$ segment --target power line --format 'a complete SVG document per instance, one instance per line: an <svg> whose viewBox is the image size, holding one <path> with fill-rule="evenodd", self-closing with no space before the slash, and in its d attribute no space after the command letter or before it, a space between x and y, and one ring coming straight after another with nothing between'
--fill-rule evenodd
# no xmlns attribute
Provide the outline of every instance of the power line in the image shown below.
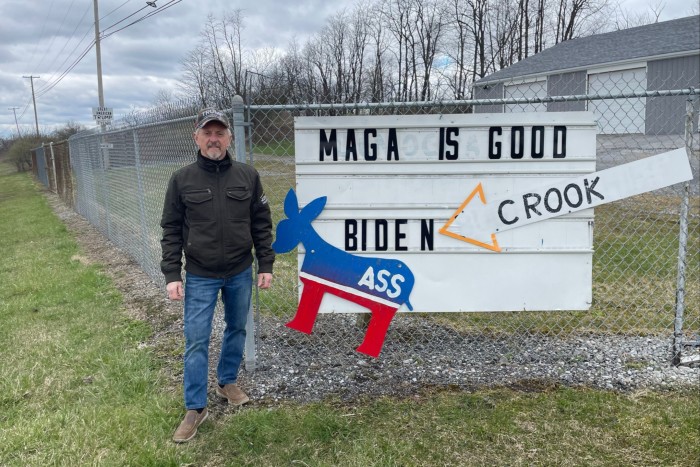
<svg viewBox="0 0 700 467"><path fill-rule="evenodd" d="M57 37L57 34L52 34L49 44L45 47L44 52L40 59L36 68L40 68L40 64L44 61L44 59L48 53ZM57 31L60 31L68 15L74 4L75 0L72 0L70 6L66 9L63 17L61 20L60 26L57 29ZM50 66L47 68L50 69ZM54 58L55 61L55 55Z"/></svg>
<svg viewBox="0 0 700 467"><path fill-rule="evenodd" d="M32 102L32 99L30 99L25 105L19 117L19 118L21 121L23 117L27 110L29 106Z"/></svg>
<svg viewBox="0 0 700 467"><path fill-rule="evenodd" d="M40 43L44 36L45 29L47 21L51 14L52 8L55 0L52 0L43 23L42 22L42 27L39 36L32 53L29 63L30 64L32 63L38 47Z"/></svg>
<svg viewBox="0 0 700 467"><path fill-rule="evenodd" d="M119 29L108 34L103 37L103 39L108 37L116 33L129 27L155 15L181 2L183 0L170 0L169 2L156 9L136 20Z"/></svg>
<svg viewBox="0 0 700 467"><path fill-rule="evenodd" d="M43 95L50 85L54 83L51 81L58 71L53 73L44 86L36 91L36 94ZM87 34L85 34L81 39L73 50L66 57L58 68L61 69L66 62L71 56L85 38ZM83 21L86 15L89 10L89 5L83 14L79 22L76 26L71 34L71 38L75 33L75 31L79 28ZM70 37L64 45L59 53L54 55L54 59L48 68L50 69L53 65L53 64L63 51L66 47L70 41ZM32 103L32 99L29 99L25 105L20 115L19 119L21 120L28 109L29 105Z"/></svg>
<svg viewBox="0 0 700 467"><path fill-rule="evenodd" d="M70 53L66 55L62 63L58 66L56 71L48 78L47 83L48 84L43 87L47 87L51 82L54 77L68 60L71 56L78 48L85 39L90 32L90 29L88 29ZM71 38L73 36L82 23L90 8L89 4L79 22L76 26L71 34ZM56 60L62 53L70 41L70 37L64 45L60 51L54 56L54 60L52 62L47 68L50 69L53 67L53 64ZM42 89L37 92L41 93Z"/></svg>
<svg viewBox="0 0 700 467"><path fill-rule="evenodd" d="M183 0L170 0L169 2L159 7L155 6L155 2L147 2L147 6L140 9L117 22L111 25L108 29L112 28L118 24L133 16L144 9L150 7L157 8L132 22L116 30L101 36L101 40L155 15L181 2ZM41 97L45 95L57 85L76 67L95 45L97 41L93 40L80 54L55 80L51 81L56 73L54 73L46 84L42 88L37 91L36 96ZM26 104L24 109L20 116L20 120L28 108L31 101ZM73 51L75 51L79 45L85 38L89 32L88 30ZM70 53L59 67L62 67L70 57L73 52ZM129 0L127 1L105 16L105 17L125 5ZM104 29L101 34L104 34Z"/></svg>
<svg viewBox="0 0 700 467"><path fill-rule="evenodd" d="M120 9L125 5L131 1L132 0L127 0L119 6L112 10L108 13L98 19L101 21L109 16L113 13Z"/></svg>
<svg viewBox="0 0 700 467"><path fill-rule="evenodd" d="M49 84L43 88L38 92L39 97L41 97L48 93L51 90L58 84L77 66L93 47L95 44L95 40L92 41L83 51L78 58L74 60L72 64L53 82Z"/></svg>
<svg viewBox="0 0 700 467"><path fill-rule="evenodd" d="M106 28L102 31L103 34L110 29L121 23L131 17L135 15L145 9L149 7L147 5L127 16L123 18L117 22Z"/></svg>
<svg viewBox="0 0 700 467"><path fill-rule="evenodd" d="M63 52L75 34L77 30L82 24L85 17L90 9L90 5L88 5L83 13L83 14L61 49L58 53L54 54L52 62L45 68L52 69L53 65ZM89 28L78 42L76 46L66 57L58 67L60 70L70 57L78 48L90 31ZM126 1L99 19L102 20L118 10L131 1L132 0L126 0ZM43 89L45 89L50 84L52 79L58 72L58 70L51 75ZM67 10L62 21L62 25L72 6L75 0L72 0L71 4ZM41 62L48 52L55 38L55 36L50 45L46 49L44 55L40 61ZM41 89L36 92L41 93Z"/></svg>

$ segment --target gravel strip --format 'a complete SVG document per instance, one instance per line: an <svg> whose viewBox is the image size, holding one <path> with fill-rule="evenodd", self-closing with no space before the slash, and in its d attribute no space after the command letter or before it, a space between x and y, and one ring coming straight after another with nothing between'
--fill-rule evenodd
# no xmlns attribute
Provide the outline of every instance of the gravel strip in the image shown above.
<svg viewBox="0 0 700 467"><path fill-rule="evenodd" d="M414 394L426 387L457 387L465 389L480 387L503 386L536 389L544 385L583 386L610 390L629 391L644 389L700 389L700 368L687 366L674 367L670 361L672 350L669 339L653 337L592 336L560 338L540 336L519 336L503 339L480 335L465 335L424 320L394 319L380 357L376 359L357 353L344 343L361 341L361 331L349 337L336 329L356 327L353 320L342 316L321 317L312 335L299 338L299 332L286 328L282 322L270 323L267 319L261 333L257 367L253 373L242 372L240 382L256 400L318 401L331 396L346 400L367 396L405 396ZM431 342L414 340L408 344L395 337L402 334L413 336L435 336ZM304 342L313 340L313 347ZM224 324L219 321L217 327L222 328Z"/></svg>

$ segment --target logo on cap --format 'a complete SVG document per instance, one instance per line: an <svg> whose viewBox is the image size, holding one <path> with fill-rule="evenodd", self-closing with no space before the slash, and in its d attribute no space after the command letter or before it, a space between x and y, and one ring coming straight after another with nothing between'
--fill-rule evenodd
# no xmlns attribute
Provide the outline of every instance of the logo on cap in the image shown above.
<svg viewBox="0 0 700 467"><path fill-rule="evenodd" d="M212 121L217 121L224 125L227 129L230 127L228 119L224 113L214 108L203 108L197 115L195 126L195 130L200 129L208 123Z"/></svg>

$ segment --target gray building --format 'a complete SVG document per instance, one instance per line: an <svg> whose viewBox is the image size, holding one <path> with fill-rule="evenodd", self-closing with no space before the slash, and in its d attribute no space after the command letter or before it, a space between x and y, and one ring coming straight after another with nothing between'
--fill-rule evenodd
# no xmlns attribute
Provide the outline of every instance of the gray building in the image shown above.
<svg viewBox="0 0 700 467"><path fill-rule="evenodd" d="M700 88L700 16L693 16L565 41L483 78L473 84L475 99L528 98L573 95L605 95L643 91ZM682 134L684 130L681 119L674 117L685 113L686 95L671 98L647 97L583 101L479 106L474 111L481 112L564 111L587 110L593 111L599 120L601 133Z"/></svg>

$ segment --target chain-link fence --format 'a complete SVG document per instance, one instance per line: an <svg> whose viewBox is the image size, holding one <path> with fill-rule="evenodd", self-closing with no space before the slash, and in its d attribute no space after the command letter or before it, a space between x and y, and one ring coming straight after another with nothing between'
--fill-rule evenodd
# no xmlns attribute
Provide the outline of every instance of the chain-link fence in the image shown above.
<svg viewBox="0 0 700 467"><path fill-rule="evenodd" d="M35 177L45 186L50 189L51 187L49 180L49 168L47 164L47 159L45 156L44 146L32 149L32 170Z"/></svg>
<svg viewBox="0 0 700 467"><path fill-rule="evenodd" d="M350 382L361 388L404 384L405 380L426 384L480 384L489 378L476 369L518 366L522 378L553 378L570 383L590 382L575 370L587 371L588 361L576 348L587 347L590 353L611 356L623 374L597 383L615 386L632 386L654 368L647 350L661 346L665 366L697 352L700 330L700 212L698 184L698 109L700 89L680 89L597 95L574 94L533 97L521 86L521 96L512 90L498 98L464 101L330 105L246 105L244 115L231 115L246 143L238 140L238 157L252 163L259 171L272 208L275 225L284 217L282 203L288 190L296 186L294 146L294 116L453 114L457 113L588 110L598 114L597 171L677 148L687 147L694 176L693 181L595 208L593 268L593 302L589 311L454 313L398 313L389 328L381 357L381 371L368 371L362 356L352 350L362 341L368 321L349 314L321 314L310 336L290 330L283 325L294 315L299 297L297 253L280 254L275 265L275 283L273 289L255 294L255 347L248 347L247 364L255 363L252 380L264 381L268 373L287 372L295 378L267 389L268 393L289 394L294 383L310 389L324 377L323 368L352 367L352 371L329 381L341 390ZM159 119L157 108L139 121L124 120L102 132L88 130L69 139L75 187L75 209L122 249L130 254L157 284L164 284L159 268L162 200L171 172L193 161L196 149L191 136L196 106L184 103L180 108L168 107ZM546 278L529 278L538 281L546 294Z"/></svg>
<svg viewBox="0 0 700 467"><path fill-rule="evenodd" d="M72 173L70 165L70 159L68 141L64 140L57 143L50 143L41 147L32 150L32 169L34 176L44 184L49 189L58 195L67 205L72 207L74 204L73 195L74 197L73 186Z"/></svg>

